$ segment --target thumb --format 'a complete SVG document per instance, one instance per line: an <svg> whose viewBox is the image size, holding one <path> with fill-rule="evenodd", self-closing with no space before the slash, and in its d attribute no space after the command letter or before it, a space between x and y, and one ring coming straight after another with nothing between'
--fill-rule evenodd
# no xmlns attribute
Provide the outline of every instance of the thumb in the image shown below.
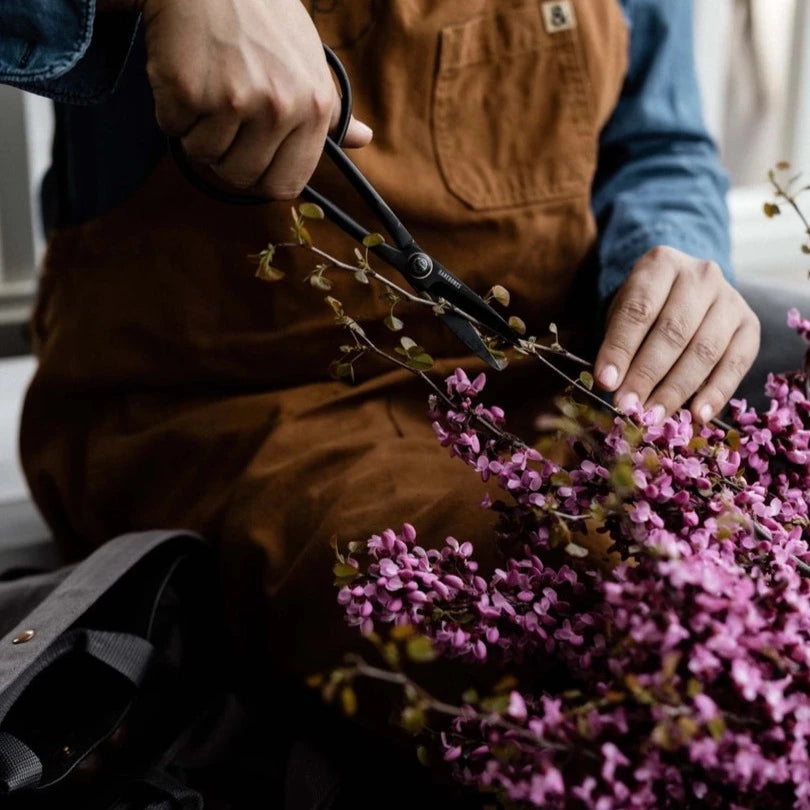
<svg viewBox="0 0 810 810"><path fill-rule="evenodd" d="M342 146L349 148L359 148L367 145L371 142L373 135L373 131L366 124L351 116L350 120ZM334 134L337 127L341 111L341 98L335 90L335 100L330 127L330 134Z"/></svg>
<svg viewBox="0 0 810 810"><path fill-rule="evenodd" d="M371 128L361 121L358 120L352 116L344 139L343 146L347 148L358 148L363 147L369 144L373 137L373 132Z"/></svg>

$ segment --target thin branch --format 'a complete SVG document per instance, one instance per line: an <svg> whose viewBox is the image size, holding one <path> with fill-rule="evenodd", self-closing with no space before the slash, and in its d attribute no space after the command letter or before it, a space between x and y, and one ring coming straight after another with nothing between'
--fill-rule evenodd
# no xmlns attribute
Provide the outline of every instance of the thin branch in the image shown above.
<svg viewBox="0 0 810 810"><path fill-rule="evenodd" d="M358 344L363 345L373 353L393 364L406 370L423 380L436 396L451 408L455 408L456 404L425 372L414 368L404 361L381 349L362 331L349 327L353 337ZM516 447L527 448L526 444L518 437L499 428L484 417L474 413L470 415L483 427L491 433L498 439L508 442Z"/></svg>
<svg viewBox="0 0 810 810"><path fill-rule="evenodd" d="M345 660L352 667L355 675L399 686L403 689L412 690L431 711L447 716L486 724L501 729L526 742L554 750L568 752L572 750L570 746L550 741L517 724L507 720L497 713L481 713L472 708L463 709L438 699L402 672L387 670L372 666L358 655L347 655ZM578 749L577 753L583 753L595 757L594 753Z"/></svg>
<svg viewBox="0 0 810 810"><path fill-rule="evenodd" d="M804 226L806 234L810 234L810 223L797 203L796 196L790 194L788 190L783 189L781 185L774 175L771 175L770 179L779 196L786 200L801 220Z"/></svg>
<svg viewBox="0 0 810 810"><path fill-rule="evenodd" d="M342 261L319 248L294 242L278 243L277 248L303 249L311 252L327 261L334 267L354 274L360 270L390 290L409 302L433 308L441 306L467 320L478 328L489 332L486 325L462 309L443 298L438 301L415 294L402 287L369 266L362 268ZM541 352L560 357L589 369L593 364L561 347L555 348L541 344L520 340L514 347L530 354Z"/></svg>

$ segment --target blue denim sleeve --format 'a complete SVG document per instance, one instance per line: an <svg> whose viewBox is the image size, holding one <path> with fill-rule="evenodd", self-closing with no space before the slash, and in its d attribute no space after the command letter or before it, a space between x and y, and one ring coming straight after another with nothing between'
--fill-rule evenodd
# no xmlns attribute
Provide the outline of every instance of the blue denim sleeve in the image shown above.
<svg viewBox="0 0 810 810"><path fill-rule="evenodd" d="M4 0L0 5L0 82L68 103L91 103L101 100L112 91L126 61L140 17L136 13L115 12L95 14L95 0Z"/></svg>
<svg viewBox="0 0 810 810"><path fill-rule="evenodd" d="M629 69L618 105L600 136L599 164L593 190L593 209L600 227L599 258L600 265L599 292L604 301L625 281L636 260L653 246L666 245L719 264L727 278L732 280L727 209L724 196L729 185L703 121L693 57L691 0L621 0L630 29Z"/></svg>

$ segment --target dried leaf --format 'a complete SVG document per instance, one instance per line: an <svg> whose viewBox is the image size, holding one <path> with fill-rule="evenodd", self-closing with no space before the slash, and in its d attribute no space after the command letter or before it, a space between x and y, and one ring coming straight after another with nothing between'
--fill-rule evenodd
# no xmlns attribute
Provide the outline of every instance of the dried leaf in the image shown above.
<svg viewBox="0 0 810 810"><path fill-rule="evenodd" d="M354 273L354 277L356 281L362 284L369 284L369 280L367 275L365 271L361 269L359 269Z"/></svg>
<svg viewBox="0 0 810 810"><path fill-rule="evenodd" d="M344 309L342 303L338 300L328 295L325 299L326 303L330 306L337 317L343 317L345 314Z"/></svg>
<svg viewBox="0 0 810 810"><path fill-rule="evenodd" d="M575 558L582 559L586 558L589 553L588 549L576 543L568 543L564 550L566 554Z"/></svg>
<svg viewBox="0 0 810 810"><path fill-rule="evenodd" d="M801 247L802 252L805 254L810 254L810 245L804 243Z"/></svg>
<svg viewBox="0 0 810 810"><path fill-rule="evenodd" d="M332 281L319 273L312 275L309 279L310 283L314 288L326 291L331 290L333 286Z"/></svg>
<svg viewBox="0 0 810 810"><path fill-rule="evenodd" d="M525 322L520 318L516 316L512 316L508 319L508 323L511 328L520 335L525 335L527 330Z"/></svg>
<svg viewBox="0 0 810 810"><path fill-rule="evenodd" d="M779 206L773 203L766 202L763 206L763 211L766 217L771 218L780 214L781 212Z"/></svg>
<svg viewBox="0 0 810 810"><path fill-rule="evenodd" d="M384 237L378 233L370 233L363 239L362 244L368 248L372 248L384 243L385 241Z"/></svg>
<svg viewBox="0 0 810 810"><path fill-rule="evenodd" d="M782 160L777 162L776 166L777 170L781 171L785 171L789 170L791 165L789 161Z"/></svg>
<svg viewBox="0 0 810 810"><path fill-rule="evenodd" d="M272 266L268 263L260 262L256 272L256 277L264 281L273 282L279 281L286 276L284 272Z"/></svg>
<svg viewBox="0 0 810 810"><path fill-rule="evenodd" d="M511 298L509 291L501 285L494 285L490 291L489 296L503 306L508 308Z"/></svg>
<svg viewBox="0 0 810 810"><path fill-rule="evenodd" d="M298 209L303 217L316 220L323 220L325 216L323 209L315 203L306 202L301 204L300 204Z"/></svg>

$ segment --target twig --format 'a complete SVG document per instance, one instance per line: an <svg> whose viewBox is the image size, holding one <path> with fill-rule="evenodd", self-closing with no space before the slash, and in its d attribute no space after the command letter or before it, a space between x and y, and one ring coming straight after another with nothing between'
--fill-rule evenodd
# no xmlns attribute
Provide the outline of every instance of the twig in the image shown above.
<svg viewBox="0 0 810 810"><path fill-rule="evenodd" d="M344 659L352 668L356 675L391 684L413 691L429 710L451 717L483 723L503 730L529 743L558 751L569 752L571 748L560 743L553 742L537 735L528 729L504 719L501 715L494 713L483 714L472 708L463 709L438 699L402 672L387 670L372 666L359 656L351 654ZM595 757L592 753L578 749L578 753L583 753Z"/></svg>
<svg viewBox="0 0 810 810"><path fill-rule="evenodd" d="M308 250L327 261L334 267L354 274L360 270L370 277L409 302L433 308L440 306L464 318L480 329L488 331L487 326L459 307L444 299L436 300L413 293L400 286L369 266L362 268L342 261L319 248L295 242L278 243L277 248L300 249ZM592 363L576 355L561 347L555 348L538 343L531 343L521 339L514 347L531 354L541 352L560 357L588 369L592 368Z"/></svg>

